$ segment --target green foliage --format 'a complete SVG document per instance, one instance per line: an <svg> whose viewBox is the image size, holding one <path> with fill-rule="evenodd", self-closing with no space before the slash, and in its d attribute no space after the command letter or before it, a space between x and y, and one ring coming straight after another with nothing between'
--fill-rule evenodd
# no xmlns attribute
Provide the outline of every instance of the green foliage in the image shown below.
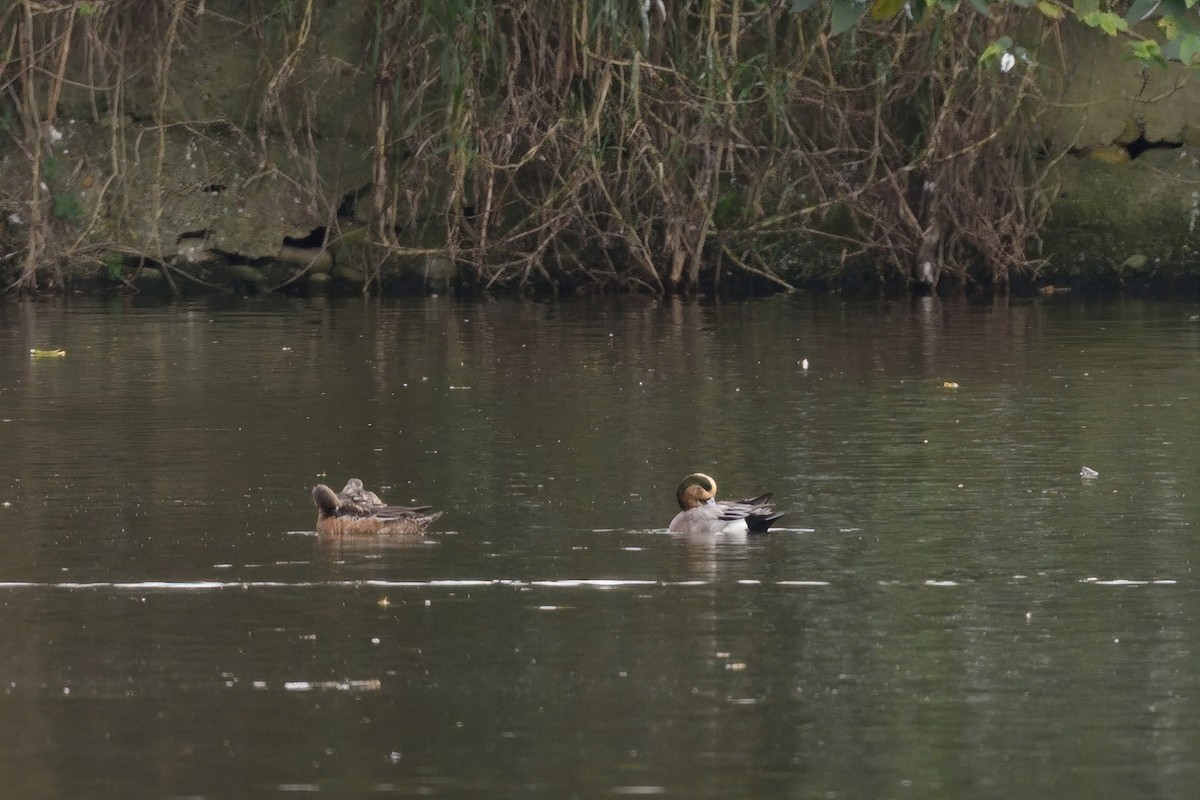
<svg viewBox="0 0 1200 800"><path fill-rule="evenodd" d="M1047 20L1058 22L1072 15L1080 22L1106 35L1127 37L1131 55L1143 63L1165 66L1168 61L1178 61L1188 65L1200 65L1200 9L1196 0L1134 0L1122 15L1116 5L1105 0L1075 0L1069 5L1049 0L969 0L972 10L992 20L996 12L1006 6L1021 9L1035 9ZM865 17L874 22L885 22L906 11L918 19L926 9L938 9L945 14L962 14L959 4L929 0L907 3L900 0L875 0L869 3L852 0L829 0L829 33L836 36L856 28ZM817 5L818 0L794 0L789 7L793 14L802 14ZM985 64L1010 48L1011 44L997 52L992 45L979 58ZM1154 21L1158 33L1150 34L1135 25Z"/></svg>
<svg viewBox="0 0 1200 800"><path fill-rule="evenodd" d="M743 193L735 189L725 189L719 196L714 209L712 219L713 224L718 230L731 229L737 224L743 221L743 215L745 207L745 200Z"/></svg>
<svg viewBox="0 0 1200 800"><path fill-rule="evenodd" d="M57 158L53 156L49 156L41 162L41 176L43 180L49 183L57 180L61 173L61 165Z"/></svg>
<svg viewBox="0 0 1200 800"><path fill-rule="evenodd" d="M55 193L52 205L52 214L58 219L72 222L76 222L82 219L84 212L79 196L73 192Z"/></svg>
<svg viewBox="0 0 1200 800"><path fill-rule="evenodd" d="M837 36L855 26L866 11L868 6L850 0L834 0L831 4L830 31L832 35Z"/></svg>
<svg viewBox="0 0 1200 800"><path fill-rule="evenodd" d="M1006 35L999 38L988 45L980 56L979 61L981 65L988 65L1000 58L1002 54L1009 51L1013 46L1013 41L1011 37Z"/></svg>
<svg viewBox="0 0 1200 800"><path fill-rule="evenodd" d="M102 263L105 275L113 282L121 282L123 275L123 258L116 254L108 254L103 258Z"/></svg>
<svg viewBox="0 0 1200 800"><path fill-rule="evenodd" d="M1093 10L1080 15L1079 20L1088 26L1098 28L1111 37L1129 30L1129 25L1125 19L1112 12Z"/></svg>
<svg viewBox="0 0 1200 800"><path fill-rule="evenodd" d="M1167 59L1164 57L1161 46L1154 40L1147 39L1131 43L1132 55L1140 61L1148 64L1152 63L1162 67L1167 66Z"/></svg>
<svg viewBox="0 0 1200 800"><path fill-rule="evenodd" d="M1042 15L1051 20L1058 21L1064 19L1066 14L1062 7L1046 0L1037 3L1037 8Z"/></svg>
<svg viewBox="0 0 1200 800"><path fill-rule="evenodd" d="M872 19L878 21L887 19L898 13L904 6L907 0L876 0L871 4L870 13Z"/></svg>
<svg viewBox="0 0 1200 800"><path fill-rule="evenodd" d="M1180 41L1179 56L1179 60L1183 63L1189 65L1195 64L1196 57L1200 54L1200 37L1194 35L1185 37Z"/></svg>

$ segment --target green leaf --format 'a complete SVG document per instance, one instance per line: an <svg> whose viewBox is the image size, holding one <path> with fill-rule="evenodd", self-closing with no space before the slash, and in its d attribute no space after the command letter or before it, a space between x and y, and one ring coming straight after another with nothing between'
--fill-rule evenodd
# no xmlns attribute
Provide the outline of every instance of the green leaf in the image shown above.
<svg viewBox="0 0 1200 800"><path fill-rule="evenodd" d="M790 9L793 14L798 14L808 10L817 4L820 0L793 0Z"/></svg>
<svg viewBox="0 0 1200 800"><path fill-rule="evenodd" d="M1176 35L1187 34L1200 34L1200 25L1196 14L1190 11L1181 0L1164 0L1162 7L1163 18L1170 18L1174 25Z"/></svg>
<svg viewBox="0 0 1200 800"><path fill-rule="evenodd" d="M851 0L833 0L832 5L830 28L831 35L837 36L854 26L866 10L867 5L855 3Z"/></svg>
<svg viewBox="0 0 1200 800"><path fill-rule="evenodd" d="M1144 64L1149 65L1156 65L1166 68L1167 62L1157 42L1150 40L1140 40L1129 42L1133 56Z"/></svg>
<svg viewBox="0 0 1200 800"><path fill-rule="evenodd" d="M1012 39L1008 36L1003 36L988 45L984 50L979 57L978 62L983 65L995 60L1012 47Z"/></svg>
<svg viewBox="0 0 1200 800"><path fill-rule="evenodd" d="M900 11L908 0L874 0L870 8L870 14L872 18L877 21L882 21L890 18Z"/></svg>
<svg viewBox="0 0 1200 800"><path fill-rule="evenodd" d="M1061 6L1043 0L1037 3L1038 10L1046 17L1053 20L1060 20L1065 17L1065 13Z"/></svg>
<svg viewBox="0 0 1200 800"><path fill-rule="evenodd" d="M1192 3L1185 0L1162 0L1161 9L1162 15L1168 17L1173 17L1180 20L1185 20L1188 16L1187 11L1191 7Z"/></svg>
<svg viewBox="0 0 1200 800"><path fill-rule="evenodd" d="M971 4L974 9L986 17L993 18L993 15L987 0L971 0Z"/></svg>
<svg viewBox="0 0 1200 800"><path fill-rule="evenodd" d="M1080 19L1084 24L1101 29L1109 36L1114 36L1119 32L1128 31L1129 27L1124 19L1113 13L1109 12L1093 11L1081 16Z"/></svg>
<svg viewBox="0 0 1200 800"><path fill-rule="evenodd" d="M1182 63L1186 65L1190 65L1194 63L1196 56L1200 54L1200 36L1192 35L1184 35L1179 38L1179 58Z"/></svg>
<svg viewBox="0 0 1200 800"><path fill-rule="evenodd" d="M1161 15L1161 8L1162 4L1161 0L1136 0L1130 7L1124 18L1128 24L1133 25L1144 20Z"/></svg>

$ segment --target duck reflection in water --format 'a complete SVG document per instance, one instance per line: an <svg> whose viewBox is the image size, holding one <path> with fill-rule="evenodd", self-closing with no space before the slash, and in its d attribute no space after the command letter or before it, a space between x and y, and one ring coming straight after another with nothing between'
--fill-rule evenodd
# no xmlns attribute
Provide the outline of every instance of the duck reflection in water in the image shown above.
<svg viewBox="0 0 1200 800"><path fill-rule="evenodd" d="M677 499L681 510L670 523L669 530L674 533L711 534L766 533L772 525L787 512L774 512L770 502L772 495L768 493L738 501L716 501L717 486L714 479L704 473L694 473L684 478L677 490Z"/></svg>
<svg viewBox="0 0 1200 800"><path fill-rule="evenodd" d="M326 484L318 484L313 488L312 495L318 514L316 528L319 534L331 536L378 535L405 535L422 533L429 524L441 516L441 512L433 512L431 506L404 507L386 505L376 494L365 489L359 479L351 479L341 493L336 493Z"/></svg>

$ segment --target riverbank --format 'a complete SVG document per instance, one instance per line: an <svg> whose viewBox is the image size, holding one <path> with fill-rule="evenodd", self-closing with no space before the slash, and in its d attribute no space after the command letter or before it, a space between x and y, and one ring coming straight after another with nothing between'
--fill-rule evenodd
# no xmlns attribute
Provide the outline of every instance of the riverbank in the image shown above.
<svg viewBox="0 0 1200 800"><path fill-rule="evenodd" d="M1191 242L1200 212L1200 92L1178 65L1150 72L1093 30L1008 8L982 26L950 14L941 23L864 27L855 38L824 39L826 18L770 6L686 14L677 22L598 20L583 5L548 19L535 3L412 21L384 8L358 19L335 3L312 0L288 15L262 15L238 2L178 2L170 18L151 20L123 5L28 9L48 40L12 78L0 80L0 282L13 291L350 294L759 293L800 289L861 294L1075 291L1196 292L1200 265ZM1006 67L978 64L977 54L999 35L1020 32ZM893 70L880 82L864 53L887 54ZM82 44L55 51L53 32L74 31ZM822 72L813 56L825 48L840 53ZM515 29L528 35L518 47L509 41Z"/></svg>

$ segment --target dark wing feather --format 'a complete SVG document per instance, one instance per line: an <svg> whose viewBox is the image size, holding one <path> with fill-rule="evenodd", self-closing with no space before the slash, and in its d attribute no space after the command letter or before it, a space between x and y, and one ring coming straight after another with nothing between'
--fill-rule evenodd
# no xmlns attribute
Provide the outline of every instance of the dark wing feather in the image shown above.
<svg viewBox="0 0 1200 800"><path fill-rule="evenodd" d="M719 504L722 511L720 519L730 521L744 519L750 533L765 533L774 522L784 516L786 512L775 513L769 503L773 493L766 493L755 497L736 502L724 502Z"/></svg>

